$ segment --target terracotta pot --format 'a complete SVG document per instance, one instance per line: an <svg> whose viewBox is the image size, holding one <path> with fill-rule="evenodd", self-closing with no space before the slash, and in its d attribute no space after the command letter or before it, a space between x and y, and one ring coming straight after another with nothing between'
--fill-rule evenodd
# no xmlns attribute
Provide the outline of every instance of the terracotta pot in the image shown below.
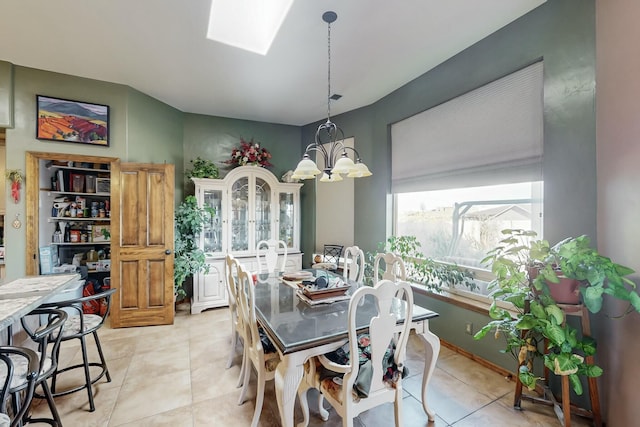
<svg viewBox="0 0 640 427"><path fill-rule="evenodd" d="M559 276L560 282L558 283L554 283L547 281L547 284L549 288L551 297L559 304L579 304L580 302L579 281L562 276Z"/></svg>
<svg viewBox="0 0 640 427"><path fill-rule="evenodd" d="M571 279L561 275L557 275L561 282L557 283L546 281L546 283L549 288L551 297L559 304L579 304L580 302L579 281L575 279ZM538 276L539 272L538 268L530 267L528 269L529 276L532 281Z"/></svg>

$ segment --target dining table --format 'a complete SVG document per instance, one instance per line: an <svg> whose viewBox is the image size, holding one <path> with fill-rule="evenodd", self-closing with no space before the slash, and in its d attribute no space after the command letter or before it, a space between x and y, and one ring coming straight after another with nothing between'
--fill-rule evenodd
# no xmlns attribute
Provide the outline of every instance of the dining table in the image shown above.
<svg viewBox="0 0 640 427"><path fill-rule="evenodd" d="M348 321L349 297L358 287L367 285L340 277L349 287L344 296L320 302L310 301L300 293L300 281L286 279L281 275L261 275L257 277L255 289L255 306L257 320L274 345L280 356L281 360L276 369L275 376L275 390L282 426L294 427L294 407L297 391L303 377L305 362L312 357L328 353L337 349L348 341ZM427 390L440 350L440 339L429 330L429 320L438 317L438 313L414 304L410 326L425 344L425 358L422 385L422 406L430 421L435 420L435 413L427 404ZM357 329L365 329L373 316L377 314L375 303L365 298L363 306L359 307L356 318ZM395 310L399 315L399 323L406 321L404 315L406 303L398 299ZM335 274L322 270L309 270L314 276L331 275L335 281Z"/></svg>
<svg viewBox="0 0 640 427"><path fill-rule="evenodd" d="M10 331L13 324L20 321L21 318L29 313L34 309L45 303L49 302L55 296L67 289L78 285L80 278L79 274L73 273L71 274L58 274L50 275L28 276L6 282L0 282L0 331L7 329ZM12 337L10 332L7 338L7 344L11 344Z"/></svg>

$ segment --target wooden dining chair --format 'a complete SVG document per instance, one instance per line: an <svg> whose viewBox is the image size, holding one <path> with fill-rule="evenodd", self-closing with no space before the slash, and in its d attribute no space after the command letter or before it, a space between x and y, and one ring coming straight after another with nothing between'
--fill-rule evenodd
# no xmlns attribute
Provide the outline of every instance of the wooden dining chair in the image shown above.
<svg viewBox="0 0 640 427"><path fill-rule="evenodd" d="M258 326L255 308L255 286L251 276L240 264L237 277L238 289L238 311L243 320L242 326L245 331L244 353L245 357L242 385L238 403L244 403L249 383L252 366L255 370L257 377L256 402L251 427L257 427L262 409L266 381L273 380L275 376L275 370L280 360L279 356L275 349ZM267 343L266 349L264 343Z"/></svg>
<svg viewBox="0 0 640 427"><path fill-rule="evenodd" d="M365 256L363 250L356 246L350 246L345 249L344 256L344 261L343 274L344 278L358 282L362 282L364 276L365 266Z"/></svg>
<svg viewBox="0 0 640 427"><path fill-rule="evenodd" d="M278 272L284 272L286 267L287 251L287 245L283 240L270 239L259 241L256 247L256 257L258 265L258 274L265 272L272 274Z"/></svg>
<svg viewBox="0 0 640 427"><path fill-rule="evenodd" d="M245 362L245 353L243 349L245 340L245 329L243 325L243 319L239 312L238 301L239 294L238 291L238 273L240 265L239 261L231 254L227 254L225 258L226 280L228 296L229 308L231 319L231 344L230 353L227 362L226 368L230 368L236 355L239 344L242 350L242 361L238 380L237 387L241 387L243 377Z"/></svg>
<svg viewBox="0 0 640 427"><path fill-rule="evenodd" d="M377 283L380 279L384 279L394 281L400 280L405 281L406 279L406 271L403 259L398 255L391 252L381 253L376 254L374 261L373 284Z"/></svg>
<svg viewBox="0 0 640 427"><path fill-rule="evenodd" d="M35 351L27 347L5 346L0 346L0 386L2 387L0 391L0 425L4 425L12 427L20 425L25 421L24 417L30 406L39 372L39 356ZM22 390L20 402L10 402L11 390L15 390L19 389ZM13 408L9 407L14 404Z"/></svg>
<svg viewBox="0 0 640 427"><path fill-rule="evenodd" d="M334 271L339 267L340 263L340 259L344 246L335 244L325 244L323 249L323 253L321 262L317 262L312 265L312 268L318 269L322 269Z"/></svg>
<svg viewBox="0 0 640 427"><path fill-rule="evenodd" d="M348 313L348 334L349 340L342 350L319 356L305 365L306 372L298 391L304 419L300 426L308 426L309 416L307 393L309 388L316 388L342 418L342 426L353 427L353 418L365 411L388 402L394 402L395 422L396 427L402 426L402 401L403 397L402 380L404 373L406 350L411 325L411 321L405 321L398 331L397 325L400 320L399 304L405 304L404 319L412 319L413 295L410 284L402 281L398 282L382 279L372 287L365 286L358 288L350 299ZM356 321L359 311L365 306L360 302L365 298L376 305L378 315L371 318L367 334L359 333ZM328 414L326 410L321 407L320 412L324 420ZM320 374L320 366L327 371ZM313 364L316 368L308 369ZM393 339L397 336L397 342Z"/></svg>

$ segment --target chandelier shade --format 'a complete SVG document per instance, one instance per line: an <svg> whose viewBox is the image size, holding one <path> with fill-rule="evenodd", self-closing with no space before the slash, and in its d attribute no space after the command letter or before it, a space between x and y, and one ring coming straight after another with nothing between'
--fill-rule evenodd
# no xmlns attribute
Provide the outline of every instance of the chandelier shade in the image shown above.
<svg viewBox="0 0 640 427"><path fill-rule="evenodd" d="M331 92L331 38L330 33L331 25L337 18L337 13L329 11L323 14L322 19L327 23L328 31L328 52L327 121L319 126L315 135L315 141L307 146L304 154L293 173L292 178L301 180L313 179L322 172L321 182L337 182L343 180L342 175L351 178L367 177L372 175L368 168L361 160L359 154L355 148L343 145L344 133L336 124L331 121L330 114ZM320 170L309 154L314 151L324 159L324 170ZM353 154L355 161L349 157L349 152Z"/></svg>

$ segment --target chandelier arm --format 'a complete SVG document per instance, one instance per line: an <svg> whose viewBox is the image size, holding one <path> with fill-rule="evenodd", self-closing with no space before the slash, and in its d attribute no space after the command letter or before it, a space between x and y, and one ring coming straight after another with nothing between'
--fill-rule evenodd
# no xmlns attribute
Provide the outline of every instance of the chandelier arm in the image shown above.
<svg viewBox="0 0 640 427"><path fill-rule="evenodd" d="M321 153L325 159L328 155L328 152L322 144L312 143L307 146L305 150L305 154L307 154L312 151L316 151Z"/></svg>
<svg viewBox="0 0 640 427"><path fill-rule="evenodd" d="M351 150L355 155L355 160L357 161L361 161L361 158L358 151L354 148L349 146L344 146L343 144L343 148L346 152L346 150Z"/></svg>

